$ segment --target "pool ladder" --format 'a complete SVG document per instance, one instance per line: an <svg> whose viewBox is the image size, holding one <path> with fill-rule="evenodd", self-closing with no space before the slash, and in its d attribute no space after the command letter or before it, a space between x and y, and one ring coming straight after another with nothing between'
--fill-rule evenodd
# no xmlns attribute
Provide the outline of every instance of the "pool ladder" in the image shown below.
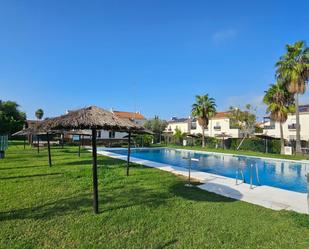
<svg viewBox="0 0 309 249"><path fill-rule="evenodd" d="M253 189L253 181L254 167L255 169L256 178L258 185L261 185L260 182L258 168L257 164L253 165L252 163L250 166L250 189ZM243 172L243 170L242 168L238 168L236 171L236 185L238 185L238 180L242 180L242 183L246 183ZM241 179L239 179L239 176L241 176Z"/></svg>
<svg viewBox="0 0 309 249"><path fill-rule="evenodd" d="M238 180L241 180L243 184L244 182L245 184L245 177L244 179L243 169L242 168L238 168L236 171L236 185L238 185ZM239 176L241 176L241 179L239 179Z"/></svg>

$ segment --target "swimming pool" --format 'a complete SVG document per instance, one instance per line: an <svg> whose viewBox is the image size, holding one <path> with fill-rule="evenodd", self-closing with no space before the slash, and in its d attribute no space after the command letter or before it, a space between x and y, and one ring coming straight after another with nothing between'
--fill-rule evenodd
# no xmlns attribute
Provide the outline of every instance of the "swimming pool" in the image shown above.
<svg viewBox="0 0 309 249"><path fill-rule="evenodd" d="M200 159L198 162L192 161L192 169L199 171L230 177L235 179L237 169L242 169L246 182L249 183L250 179L250 171L251 165L257 166L260 184L298 192L307 193L307 178L306 180L307 167L309 170L309 165L301 163L282 160L275 160L251 157L231 155L209 153L163 148L155 149L132 149L132 153L131 156L137 158L184 168L189 168L189 162L182 158L189 157ZM127 149L120 149L118 150L111 150L110 152L123 155L127 154ZM258 185L254 166L253 184ZM98 150L109 150L107 148Z"/></svg>

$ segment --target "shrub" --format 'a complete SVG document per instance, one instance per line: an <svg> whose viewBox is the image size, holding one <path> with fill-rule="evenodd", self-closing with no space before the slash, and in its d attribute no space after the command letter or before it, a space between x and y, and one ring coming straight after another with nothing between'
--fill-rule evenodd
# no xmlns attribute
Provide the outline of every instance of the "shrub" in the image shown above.
<svg viewBox="0 0 309 249"><path fill-rule="evenodd" d="M266 148L265 141L264 139L254 138L248 138L244 140L241 147L240 146L240 150L246 150L260 152L265 152ZM271 153L276 153L274 154L280 153L280 140L269 140L268 143L268 152ZM229 149L236 150L241 141L241 139L237 139L233 138L229 140L231 140Z"/></svg>

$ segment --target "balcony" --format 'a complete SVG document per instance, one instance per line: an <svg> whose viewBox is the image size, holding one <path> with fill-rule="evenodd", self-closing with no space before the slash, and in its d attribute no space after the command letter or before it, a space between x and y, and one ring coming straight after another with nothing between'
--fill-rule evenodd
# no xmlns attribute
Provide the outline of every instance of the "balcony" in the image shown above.
<svg viewBox="0 0 309 249"><path fill-rule="evenodd" d="M219 131L221 131L221 126L214 126L214 128L213 126L214 130Z"/></svg>
<svg viewBox="0 0 309 249"><path fill-rule="evenodd" d="M291 130L296 130L296 126L297 127L295 123L293 124L288 125L288 129Z"/></svg>
<svg viewBox="0 0 309 249"><path fill-rule="evenodd" d="M270 130L275 129L275 125L267 125L269 126L264 126L264 130Z"/></svg>
<svg viewBox="0 0 309 249"><path fill-rule="evenodd" d="M192 129L190 130L196 130L197 128L197 127L196 123L192 123L190 128Z"/></svg>

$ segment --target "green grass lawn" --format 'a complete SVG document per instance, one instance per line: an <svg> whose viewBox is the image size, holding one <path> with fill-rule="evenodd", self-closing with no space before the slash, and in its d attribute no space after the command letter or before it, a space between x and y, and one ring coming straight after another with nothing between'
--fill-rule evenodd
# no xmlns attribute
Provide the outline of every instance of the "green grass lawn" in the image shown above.
<svg viewBox="0 0 309 249"><path fill-rule="evenodd" d="M268 153L257 152L253 151L239 150L239 151L227 149L217 148L219 149L204 147L206 148L204 148L200 146L189 146L169 145L156 145L153 147L166 147L183 149L194 150L206 151L210 152L225 153L239 155L239 154L244 155L261 157L276 158L280 159L299 160L309 160L309 155L284 155Z"/></svg>
<svg viewBox="0 0 309 249"><path fill-rule="evenodd" d="M185 187L185 179L156 169L135 165L131 169L129 178L125 176L125 162L99 156L99 187L100 215L94 215L92 211L92 192L91 153L83 152L81 158L77 158L77 148L72 147L52 149L54 167L48 168L46 148L38 156L36 150L28 148L24 151L21 145L10 145L5 159L0 161L0 248L141 248L281 248L309 248L309 216L286 211L278 212L243 202L234 200L194 188Z"/></svg>

